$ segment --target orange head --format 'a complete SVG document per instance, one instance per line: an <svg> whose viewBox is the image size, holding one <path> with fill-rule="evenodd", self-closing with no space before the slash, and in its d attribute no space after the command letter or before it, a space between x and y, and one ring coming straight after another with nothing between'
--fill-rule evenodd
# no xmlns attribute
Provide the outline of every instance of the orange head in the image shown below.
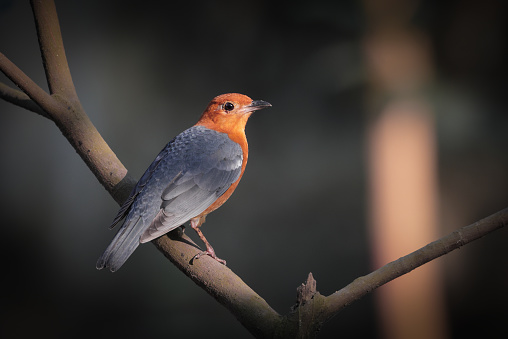
<svg viewBox="0 0 508 339"><path fill-rule="evenodd" d="M227 191L223 194L199 216L201 218L221 206L231 195L236 188L244 172L248 157L248 149L247 140L245 134L245 126L248 119L253 112L271 106L270 103L260 100L253 100L247 96L235 93L218 95L208 105L197 124L216 131L227 134L231 140L239 144L242 149L243 153L242 167L240 177L231 185Z"/></svg>
<svg viewBox="0 0 508 339"><path fill-rule="evenodd" d="M227 134L234 140L241 137L245 138L245 126L248 119L253 112L271 106L269 103L261 100L253 100L245 95L234 93L229 93L217 96L211 101L205 110L197 124Z"/></svg>

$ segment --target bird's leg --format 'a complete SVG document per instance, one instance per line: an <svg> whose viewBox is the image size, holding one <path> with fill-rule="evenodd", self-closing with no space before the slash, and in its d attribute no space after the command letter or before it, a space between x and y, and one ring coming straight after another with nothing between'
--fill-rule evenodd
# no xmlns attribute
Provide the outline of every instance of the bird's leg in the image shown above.
<svg viewBox="0 0 508 339"><path fill-rule="evenodd" d="M203 255L208 255L210 256L219 262L225 265L226 265L226 261L217 257L213 248L207 240L199 228L205 221L205 216L200 216L202 217L197 217L190 220L191 227L194 229L202 241L205 243L206 247L206 251L203 251L199 253L194 256L194 259L198 259Z"/></svg>

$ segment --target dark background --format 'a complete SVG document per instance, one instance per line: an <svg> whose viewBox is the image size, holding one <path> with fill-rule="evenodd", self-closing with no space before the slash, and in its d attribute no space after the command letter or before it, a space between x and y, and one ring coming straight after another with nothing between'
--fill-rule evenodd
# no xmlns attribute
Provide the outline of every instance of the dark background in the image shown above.
<svg viewBox="0 0 508 339"><path fill-rule="evenodd" d="M362 44L366 24L361 1L219 1L170 2L169 6L156 1L93 1L56 1L69 65L83 106L101 134L136 179L140 176L166 142L196 122L209 100L220 93L237 92L272 103L273 108L256 113L246 125L250 148L249 164L241 184L227 204L209 216L203 230L221 258L227 259L228 266L279 312L285 314L295 302L295 289L312 271L321 294L328 295L372 270L366 224L365 101L367 82ZM141 246L117 274L95 270L95 262L115 234L107 229L118 208L51 121L0 100L0 213L2 220L2 264L1 331L4 337L135 337L248 337L248 333L227 311L181 273L150 244ZM433 85L440 98L434 102L439 139L440 214L458 213L465 224L442 224L442 235L508 206L507 67L507 3L500 1L427 1L418 4L411 24L427 33L432 44L436 74ZM506 335L508 269L505 228L441 259L443 266L450 337ZM46 85L29 1L0 1L0 50L45 89ZM341 312L323 327L321 337L379 337L373 297L369 295Z"/></svg>

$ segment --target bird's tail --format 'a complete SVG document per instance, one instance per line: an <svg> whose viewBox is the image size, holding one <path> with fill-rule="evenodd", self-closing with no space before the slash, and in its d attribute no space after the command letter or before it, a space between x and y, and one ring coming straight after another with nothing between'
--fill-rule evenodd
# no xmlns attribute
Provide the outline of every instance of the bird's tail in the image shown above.
<svg viewBox="0 0 508 339"><path fill-rule="evenodd" d="M96 265L97 269L109 268L111 272L117 271L125 262L139 245L141 233L143 232L143 227L139 227L142 222L142 218L138 217L137 219L125 222L119 230L115 237L102 255L98 260Z"/></svg>

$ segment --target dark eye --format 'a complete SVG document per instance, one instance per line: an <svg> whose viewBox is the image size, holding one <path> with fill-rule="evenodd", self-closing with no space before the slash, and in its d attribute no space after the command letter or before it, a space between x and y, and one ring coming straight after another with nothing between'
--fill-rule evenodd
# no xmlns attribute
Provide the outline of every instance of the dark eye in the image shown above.
<svg viewBox="0 0 508 339"><path fill-rule="evenodd" d="M234 104L231 103L231 102L227 102L224 104L224 108L226 111L230 111L234 109Z"/></svg>

